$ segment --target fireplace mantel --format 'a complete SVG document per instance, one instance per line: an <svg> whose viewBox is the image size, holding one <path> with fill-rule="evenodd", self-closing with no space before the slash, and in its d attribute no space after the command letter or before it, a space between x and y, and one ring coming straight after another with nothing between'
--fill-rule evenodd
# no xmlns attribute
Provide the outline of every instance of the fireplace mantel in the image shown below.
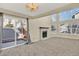
<svg viewBox="0 0 79 59"><path fill-rule="evenodd" d="M41 29L49 29L49 27L38 27Z"/></svg>

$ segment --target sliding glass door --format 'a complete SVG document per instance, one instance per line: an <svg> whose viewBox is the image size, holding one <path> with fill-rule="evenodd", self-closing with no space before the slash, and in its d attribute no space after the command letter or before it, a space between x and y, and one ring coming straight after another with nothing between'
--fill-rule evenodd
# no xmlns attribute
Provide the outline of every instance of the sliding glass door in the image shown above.
<svg viewBox="0 0 79 59"><path fill-rule="evenodd" d="M17 20L16 23L16 30L15 28L16 34L15 33L16 37L16 44L25 44L26 43L28 38L26 37L28 36L27 33L27 22L24 18L24 21L22 18L21 20Z"/></svg>
<svg viewBox="0 0 79 59"><path fill-rule="evenodd" d="M1 47L2 48L6 48L19 45L20 44L25 44L27 41L27 35L28 37L27 30L27 20L23 18L16 17L8 15L2 15L2 19L0 19L0 41L1 45L0 43Z"/></svg>
<svg viewBox="0 0 79 59"><path fill-rule="evenodd" d="M15 20L13 19L5 18L7 19L3 19L3 23L2 36L2 48L10 47L15 45Z"/></svg>

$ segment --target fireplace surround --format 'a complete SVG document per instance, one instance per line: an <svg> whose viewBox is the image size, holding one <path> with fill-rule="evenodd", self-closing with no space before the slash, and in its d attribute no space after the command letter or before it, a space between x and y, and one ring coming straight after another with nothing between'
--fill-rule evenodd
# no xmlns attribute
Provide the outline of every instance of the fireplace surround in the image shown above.
<svg viewBox="0 0 79 59"><path fill-rule="evenodd" d="M40 39L43 40L47 38L48 36L48 28L50 27L40 27Z"/></svg>
<svg viewBox="0 0 79 59"><path fill-rule="evenodd" d="M42 31L42 38L46 38L47 36L47 31Z"/></svg>

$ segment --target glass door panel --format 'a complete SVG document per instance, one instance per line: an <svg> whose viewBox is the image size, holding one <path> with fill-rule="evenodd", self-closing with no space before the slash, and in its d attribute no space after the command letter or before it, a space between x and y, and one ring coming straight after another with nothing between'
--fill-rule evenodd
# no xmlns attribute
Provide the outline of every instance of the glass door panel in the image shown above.
<svg viewBox="0 0 79 59"><path fill-rule="evenodd" d="M15 26L15 20L11 19L4 19L3 22L3 28L2 32L3 30L2 37L2 48L10 47L15 45L15 28L14 30Z"/></svg>
<svg viewBox="0 0 79 59"><path fill-rule="evenodd" d="M16 44L25 44L27 41L27 21L25 20L17 20L16 23Z"/></svg>

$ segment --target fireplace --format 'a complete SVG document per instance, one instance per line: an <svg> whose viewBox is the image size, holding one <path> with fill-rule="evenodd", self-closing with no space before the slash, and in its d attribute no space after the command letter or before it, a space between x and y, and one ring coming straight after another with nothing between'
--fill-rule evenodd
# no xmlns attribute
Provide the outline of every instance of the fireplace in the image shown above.
<svg viewBox="0 0 79 59"><path fill-rule="evenodd" d="M47 36L47 31L42 31L42 38L46 38Z"/></svg>
<svg viewBox="0 0 79 59"><path fill-rule="evenodd" d="M48 36L48 28L50 27L40 27L40 39L42 40L47 38Z"/></svg>

